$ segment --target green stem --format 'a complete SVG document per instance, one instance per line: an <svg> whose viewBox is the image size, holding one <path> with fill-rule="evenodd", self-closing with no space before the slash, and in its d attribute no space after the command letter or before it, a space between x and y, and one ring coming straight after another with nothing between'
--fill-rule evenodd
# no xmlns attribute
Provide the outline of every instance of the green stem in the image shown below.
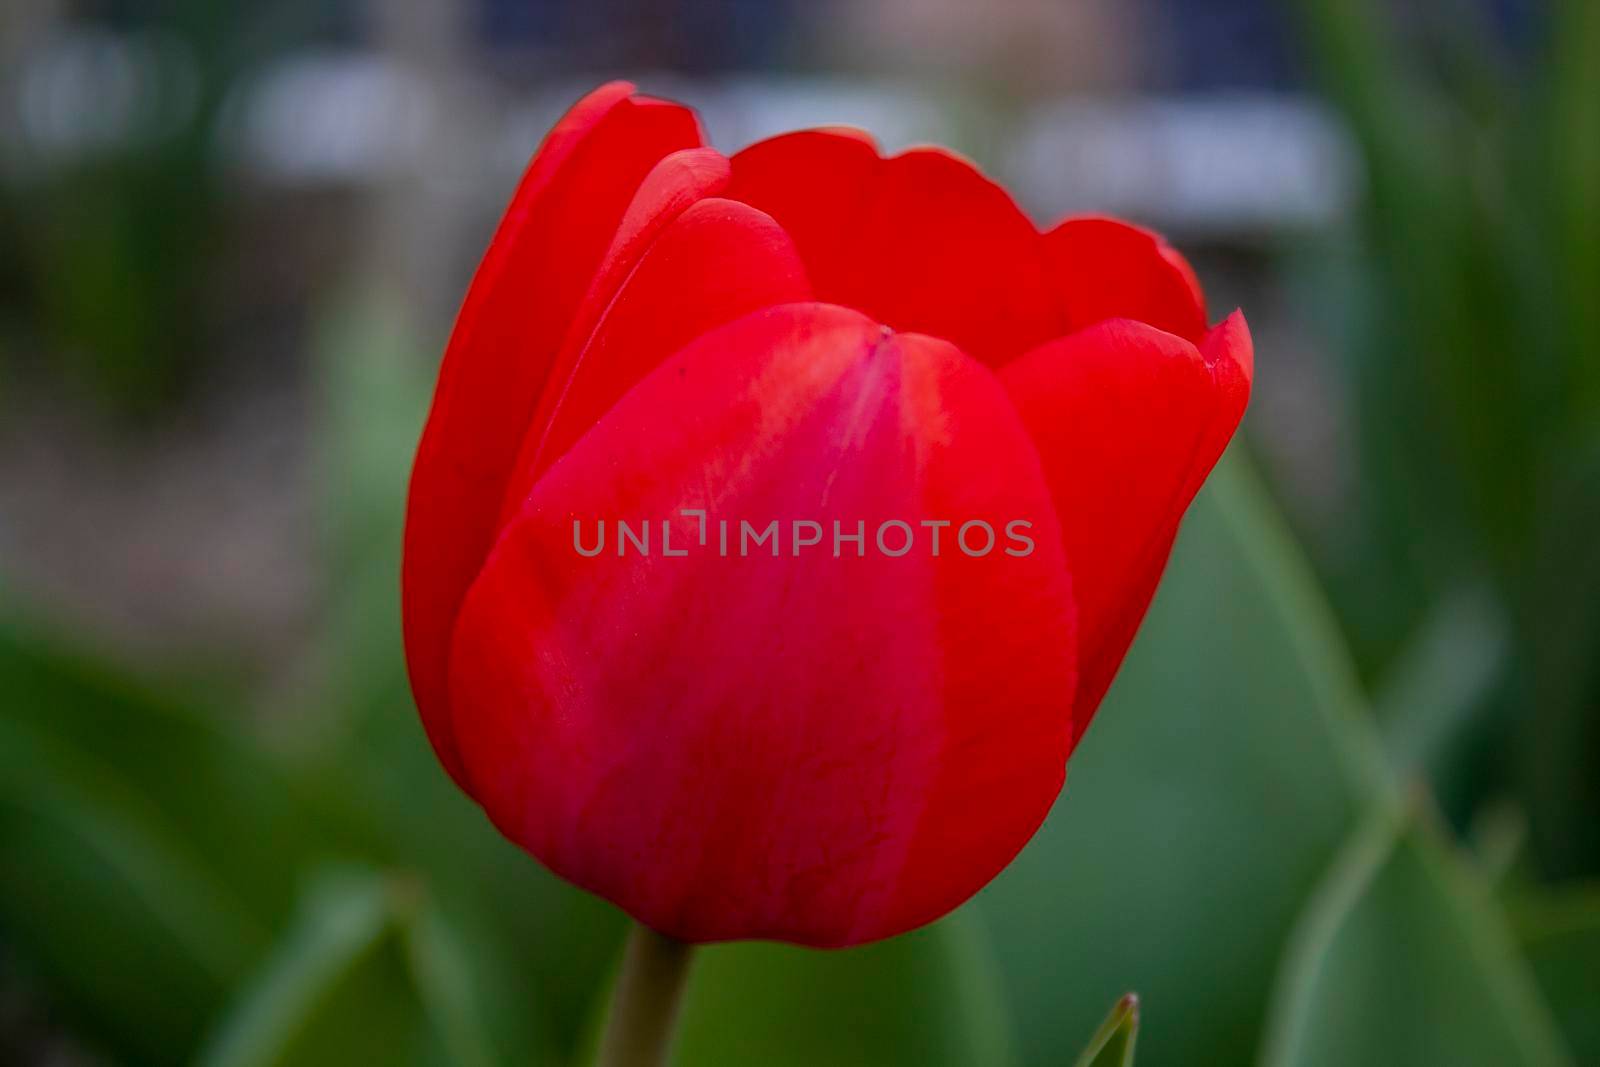
<svg viewBox="0 0 1600 1067"><path fill-rule="evenodd" d="M598 1056L597 1067L666 1067L681 999L693 953L693 946L664 936L636 922L629 937L613 994L608 1020Z"/></svg>

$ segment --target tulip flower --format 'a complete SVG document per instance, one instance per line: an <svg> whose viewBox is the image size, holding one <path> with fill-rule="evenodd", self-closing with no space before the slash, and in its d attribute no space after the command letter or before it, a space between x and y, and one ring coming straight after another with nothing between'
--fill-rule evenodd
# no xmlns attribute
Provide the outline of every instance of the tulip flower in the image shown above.
<svg viewBox="0 0 1600 1067"><path fill-rule="evenodd" d="M552 130L527 169L470 288L447 350L411 481L404 549L404 632L410 675L422 722L443 766L504 834L555 872L678 942L755 938L848 947L934 921L987 884L1033 836L1063 786L1066 764L1114 676L1154 593L1184 511L1237 427L1251 389L1252 341L1239 312L1209 326L1200 285L1184 258L1153 233L1109 218L1072 218L1041 233L1003 189L951 151L924 147L885 157L864 132L836 127L776 136L728 157L705 145L694 113L615 83L586 96Z"/></svg>

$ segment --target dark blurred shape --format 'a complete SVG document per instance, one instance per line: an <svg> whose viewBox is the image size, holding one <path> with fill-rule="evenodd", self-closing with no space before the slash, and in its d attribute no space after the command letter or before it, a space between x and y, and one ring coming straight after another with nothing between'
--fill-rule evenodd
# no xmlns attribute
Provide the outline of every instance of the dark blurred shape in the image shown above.
<svg viewBox="0 0 1600 1067"><path fill-rule="evenodd" d="M793 0L595 0L587 3L556 0L480 0L485 44L496 50L539 49L563 70L615 67L630 69L671 69L689 73L707 73L780 67L791 61L797 5Z"/></svg>
<svg viewBox="0 0 1600 1067"><path fill-rule="evenodd" d="M20 325L117 411L148 414L175 394L198 354L205 263L219 230L218 191L211 168L208 127L222 88L198 59L210 46L205 27L186 26L170 37L125 38L104 32L80 34L53 50L48 63L30 65L17 92L18 120L32 157L15 161L24 178L6 186L5 209L17 234L16 250L23 265L23 286L0 296Z"/></svg>
<svg viewBox="0 0 1600 1067"><path fill-rule="evenodd" d="M1015 105L1055 92L1120 89L1132 85L1144 69L1149 36L1144 32L1144 5L1101 0L1061 3L1056 0L1011 0L990 5L964 0L826 0L814 5L813 36L833 61L873 77L911 75L936 86L958 80L996 101Z"/></svg>
<svg viewBox="0 0 1600 1067"><path fill-rule="evenodd" d="M1152 73L1158 83L1189 91L1210 91L1240 89L1287 89L1303 87L1303 72L1293 60L1292 28L1281 0L1157 0L1155 6L1169 43L1160 67Z"/></svg>
<svg viewBox="0 0 1600 1067"><path fill-rule="evenodd" d="M300 18L285 10L246 12L195 0L163 4L110 3L80 22L43 17L25 28L27 45L0 79L15 108L6 118L7 144L0 184L0 220L14 235L15 266L0 272L0 315L10 322L17 351L36 353L34 361L84 386L117 414L148 418L183 393L215 339L214 265L227 245L230 216L214 143L219 116L230 88L263 61L304 40L338 30L326 14Z"/></svg>

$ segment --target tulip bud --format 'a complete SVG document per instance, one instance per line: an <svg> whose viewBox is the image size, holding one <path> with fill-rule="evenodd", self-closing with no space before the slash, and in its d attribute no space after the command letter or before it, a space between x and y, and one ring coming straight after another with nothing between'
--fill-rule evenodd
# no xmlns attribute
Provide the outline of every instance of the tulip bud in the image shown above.
<svg viewBox="0 0 1600 1067"><path fill-rule="evenodd" d="M560 875L611 900L649 927L688 942L761 937L832 947L887 937L939 918L993 879L1035 832L1062 786L1067 759L1115 673L1153 595L1183 512L1238 425L1251 387L1251 338L1239 313L1208 329L1201 289L1184 259L1153 234L1106 218L1071 219L1041 235L1002 189L950 152L924 147L884 159L864 133L836 129L784 134L726 158L705 146L693 113L613 83L577 103L536 153L474 279L447 350L410 484L403 577L406 654L421 719L443 765L503 833Z"/></svg>

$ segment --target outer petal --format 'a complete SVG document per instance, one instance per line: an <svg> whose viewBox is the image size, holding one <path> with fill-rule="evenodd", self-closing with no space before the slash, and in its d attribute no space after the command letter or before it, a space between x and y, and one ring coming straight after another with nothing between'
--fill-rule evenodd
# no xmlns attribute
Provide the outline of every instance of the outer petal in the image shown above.
<svg viewBox="0 0 1600 1067"><path fill-rule="evenodd" d="M854 312L818 304L760 311L697 340L637 385L541 479L470 593L456 633L451 680L457 736L476 794L495 823L559 874L609 898L654 928L691 941L760 936L833 946L884 937L938 917L989 881L1037 828L1062 782L1072 677L1072 606L1054 517L1031 444L993 375L943 341L891 334ZM883 558L869 541L886 518L1031 522L1038 549L1027 556L965 556L946 527L941 552ZM584 523L586 545L600 520L651 521L653 553L581 557L574 549L574 520ZM866 523L867 558L825 544L793 556L789 522ZM738 555L739 521L783 523L781 555ZM663 556L659 519L674 517L674 547L689 556ZM698 520L677 515L685 507L709 511L707 545L697 545ZM732 523L730 555L718 555L718 519Z"/></svg>
<svg viewBox="0 0 1600 1067"><path fill-rule="evenodd" d="M432 409L415 461L408 505L403 571L404 633L412 686L428 735L445 767L460 782L461 768L449 730L445 686L449 636L460 601L492 543L507 476L557 350L624 211L643 178L665 154L701 143L694 114L681 107L630 97L631 86L614 82L585 97L551 132L531 162L471 286L445 356Z"/></svg>
<svg viewBox="0 0 1600 1067"><path fill-rule="evenodd" d="M517 511L536 479L636 383L671 354L709 330L760 308L810 299L812 293L793 241L769 216L744 204L713 197L695 203L674 220L636 261L563 381L552 383L549 414L531 426L518 470L508 485L507 514Z"/></svg>
<svg viewBox="0 0 1600 1067"><path fill-rule="evenodd" d="M1074 741L1082 734L1126 653L1164 569L1182 514L1226 446L1244 412L1253 368L1250 337L1242 315L1236 312L1207 335L1200 350L1182 338L1127 319L1113 319L1037 349L1001 370L1001 376L1038 448L1061 522L1079 610L1079 680L1074 712Z"/></svg>
<svg viewBox="0 0 1600 1067"><path fill-rule="evenodd" d="M897 329L929 333L948 339L984 362L996 365L1065 330L1038 233L1005 191L967 162L940 148L921 148L881 161L864 139L839 132L810 131L761 142L733 156L734 179L726 194L768 212L796 238L819 298L859 309Z"/></svg>
<svg viewBox="0 0 1600 1067"><path fill-rule="evenodd" d="M1058 294L1070 326L1074 331L1111 318L1133 319L1199 343L1206 332L1205 300L1197 279L1186 260L1157 234L1115 219L1100 217L1082 217L1065 220L1043 238Z"/></svg>
<svg viewBox="0 0 1600 1067"><path fill-rule="evenodd" d="M1211 371L1217 391L1217 416L1213 421L1202 453L1214 453L1218 457L1225 450L1248 405L1254 373L1253 341L1243 312L1237 310L1207 332L1200 344L1202 357ZM1192 471L1191 497L1209 473L1211 463Z"/></svg>

